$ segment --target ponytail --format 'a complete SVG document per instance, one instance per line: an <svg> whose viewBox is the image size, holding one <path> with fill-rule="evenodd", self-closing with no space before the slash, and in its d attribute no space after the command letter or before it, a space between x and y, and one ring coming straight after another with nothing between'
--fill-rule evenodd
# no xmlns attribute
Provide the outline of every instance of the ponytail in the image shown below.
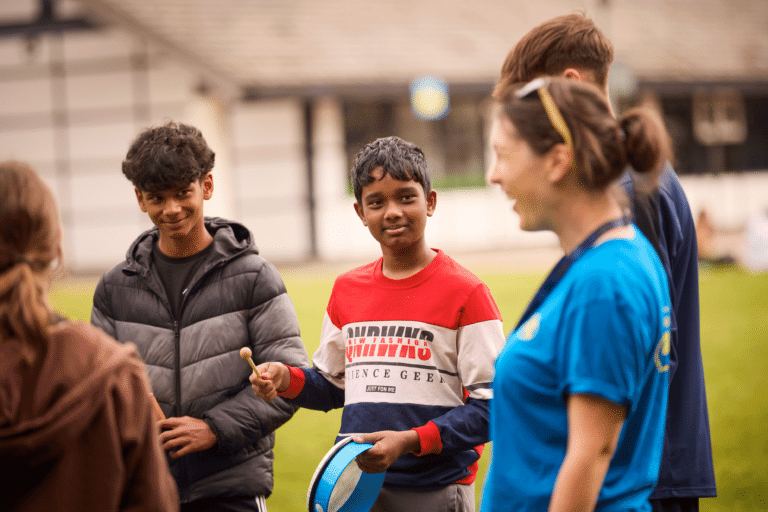
<svg viewBox="0 0 768 512"><path fill-rule="evenodd" d="M16 340L22 343L24 358L31 363L46 348L51 318L47 297L48 284L51 278L50 270L54 261L61 260L61 232L53 195L48 188L28 165L17 162L0 162L0 342Z"/></svg>
<svg viewBox="0 0 768 512"><path fill-rule="evenodd" d="M671 139L660 116L656 111L646 107L638 107L627 111L619 120L623 135L626 158L643 189L648 190L653 188L657 185L658 177L663 169L665 162L672 159L672 146Z"/></svg>
<svg viewBox="0 0 768 512"><path fill-rule="evenodd" d="M48 332L50 321L50 312L45 301L45 289L42 282L35 275L30 265L23 261L19 261L10 268L0 274L0 340L16 339L23 342L23 355L28 363L32 363L36 357L44 348L48 338Z"/></svg>

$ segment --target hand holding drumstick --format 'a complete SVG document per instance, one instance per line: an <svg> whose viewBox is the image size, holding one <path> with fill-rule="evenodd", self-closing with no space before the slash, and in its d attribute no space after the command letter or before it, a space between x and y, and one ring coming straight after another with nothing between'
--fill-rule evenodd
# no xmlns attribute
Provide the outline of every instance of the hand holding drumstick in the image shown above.
<svg viewBox="0 0 768 512"><path fill-rule="evenodd" d="M284 364L277 362L270 362L261 364L257 367L251 359L252 351L247 347L243 347L240 352L240 357L247 360L253 369L253 373L249 379L256 394L265 401L270 402L277 396L278 390L284 391L288 386L290 382L290 373L288 369Z"/></svg>

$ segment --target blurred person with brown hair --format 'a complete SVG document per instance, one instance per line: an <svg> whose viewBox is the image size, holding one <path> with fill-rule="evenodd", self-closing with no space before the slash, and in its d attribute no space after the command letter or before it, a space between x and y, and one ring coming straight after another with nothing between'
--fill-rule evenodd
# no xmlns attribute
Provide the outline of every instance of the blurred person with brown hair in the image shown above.
<svg viewBox="0 0 768 512"><path fill-rule="evenodd" d="M63 320L51 311L48 296L52 274L62 259L61 230L53 196L48 188L28 165L17 162L0 163L0 476L3 511L175 511L179 508L176 488L160 446L146 371L133 345L122 345L88 324Z"/></svg>
<svg viewBox="0 0 768 512"><path fill-rule="evenodd" d="M686 196L671 165L668 161L660 175L657 189L648 190L626 173L620 181L629 198L634 222L654 246L667 272L672 306L670 382L668 413L661 466L657 485L650 499L655 512L697 511L699 497L715 497L716 491L700 339L697 242L694 222ZM596 85L609 97L609 69L614 57L614 46L592 21L584 15L575 13L553 18L542 23L527 33L510 51L503 65L495 93L496 97L515 83L526 82L538 77L559 76Z"/></svg>
<svg viewBox="0 0 768 512"><path fill-rule="evenodd" d="M695 223L695 227L698 249L697 254L700 263L708 265L732 265L736 263L736 258L721 247L720 238L722 234L716 227L712 221L706 208L702 208L699 212Z"/></svg>
<svg viewBox="0 0 768 512"><path fill-rule="evenodd" d="M699 260L709 260L713 258L714 246L715 228L706 209L700 209L695 225L697 237L698 253Z"/></svg>
<svg viewBox="0 0 768 512"><path fill-rule="evenodd" d="M491 130L495 159L489 178L512 199L523 231L554 231L565 254L535 295L496 361L490 417L490 437L493 444L492 458L485 483L482 506L485 511L651 511L648 498L658 477L668 391L670 303L666 272L653 246L628 218L611 188L631 162L634 176L652 188L670 145L661 121L642 109L633 110L615 120L604 95L593 85L560 78L538 78L521 87L514 85L497 89L498 112Z"/></svg>

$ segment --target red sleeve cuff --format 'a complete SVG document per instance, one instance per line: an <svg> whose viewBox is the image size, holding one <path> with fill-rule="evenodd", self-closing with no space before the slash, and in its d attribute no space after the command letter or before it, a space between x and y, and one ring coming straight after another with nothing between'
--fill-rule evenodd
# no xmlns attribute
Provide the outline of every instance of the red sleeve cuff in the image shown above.
<svg viewBox="0 0 768 512"><path fill-rule="evenodd" d="M284 391L278 393L278 396L288 399L293 399L297 397L303 389L305 382L305 375L302 369L293 367L286 365L290 373L290 380L288 388Z"/></svg>
<svg viewBox="0 0 768 512"><path fill-rule="evenodd" d="M436 424L431 421L422 426L411 429L416 431L419 436L420 446L420 452L414 454L418 456L422 456L430 454L439 454L442 450L442 443L439 430Z"/></svg>

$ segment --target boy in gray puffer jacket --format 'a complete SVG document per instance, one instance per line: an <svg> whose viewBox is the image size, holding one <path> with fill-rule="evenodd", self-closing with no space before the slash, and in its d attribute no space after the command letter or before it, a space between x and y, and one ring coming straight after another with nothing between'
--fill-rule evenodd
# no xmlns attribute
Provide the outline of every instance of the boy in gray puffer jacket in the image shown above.
<svg viewBox="0 0 768 512"><path fill-rule="evenodd" d="M140 235L129 249L125 260L104 275L96 287L91 322L121 342L134 342L145 362L154 394L167 418L159 422L160 437L178 487L182 511L207 510L266 511L265 499L272 491L274 431L293 416L297 408L282 400L267 403L256 398L249 385L250 368L238 357L241 347L251 348L255 362L277 360L300 367L309 363L296 315L283 282L275 267L260 257L248 229L237 223L203 216L203 202L212 196L214 155L197 128L172 122L143 131L132 144L123 163L123 172L133 184L140 209L148 215L156 227Z"/></svg>

